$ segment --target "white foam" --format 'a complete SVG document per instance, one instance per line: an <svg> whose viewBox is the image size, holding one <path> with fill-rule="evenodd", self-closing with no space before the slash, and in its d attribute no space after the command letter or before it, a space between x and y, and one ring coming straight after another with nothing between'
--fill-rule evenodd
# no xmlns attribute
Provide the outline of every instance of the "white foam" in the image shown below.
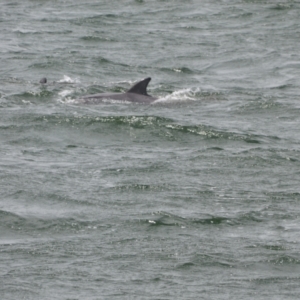
<svg viewBox="0 0 300 300"><path fill-rule="evenodd" d="M61 103L68 104L76 104L80 103L78 99L75 99L70 97L66 97L64 98L58 98L58 100L57 101Z"/></svg>
<svg viewBox="0 0 300 300"><path fill-rule="evenodd" d="M67 90L60 91L58 94L59 97L58 97L57 101L61 103L67 103L71 104L76 103L76 99L73 99L70 97L67 96L73 93L73 90L69 89L65 89Z"/></svg>
<svg viewBox="0 0 300 300"><path fill-rule="evenodd" d="M64 90L58 93L58 95L62 97L65 97L69 95L74 91L71 90Z"/></svg>
<svg viewBox="0 0 300 300"><path fill-rule="evenodd" d="M197 100L196 95L196 94L200 92L200 88L196 88L194 89L186 88L188 89L183 89L175 91L172 93L155 101L155 103L164 102L168 102L189 101L193 101Z"/></svg>
<svg viewBox="0 0 300 300"><path fill-rule="evenodd" d="M33 104L29 101L27 100L22 100L22 103L27 104L31 104L29 105Z"/></svg>
<svg viewBox="0 0 300 300"><path fill-rule="evenodd" d="M63 76L65 77L57 82L60 83L80 83L80 80L77 78L73 79L70 77L66 75Z"/></svg>

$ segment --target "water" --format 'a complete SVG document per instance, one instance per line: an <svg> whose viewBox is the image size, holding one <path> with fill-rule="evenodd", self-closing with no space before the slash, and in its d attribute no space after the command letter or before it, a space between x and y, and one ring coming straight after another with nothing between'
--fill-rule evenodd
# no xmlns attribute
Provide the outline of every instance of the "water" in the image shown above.
<svg viewBox="0 0 300 300"><path fill-rule="evenodd" d="M0 200L0 299L242 299L298 299L300 262L299 252L300 150L299 118L300 72L300 1L121 1L27 1L1 1L0 18L1 53L0 122ZM130 104L112 101L98 105L81 105L75 100L82 95L109 91L123 92L139 79L152 76L148 92L161 99L151 105ZM38 80L47 76L49 84L42 86Z"/></svg>

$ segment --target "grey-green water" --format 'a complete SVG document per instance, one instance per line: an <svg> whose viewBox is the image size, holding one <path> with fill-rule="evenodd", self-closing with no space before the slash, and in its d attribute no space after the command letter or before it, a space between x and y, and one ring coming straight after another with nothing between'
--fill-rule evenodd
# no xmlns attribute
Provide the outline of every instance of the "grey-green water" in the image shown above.
<svg viewBox="0 0 300 300"><path fill-rule="evenodd" d="M0 299L299 299L300 262L299 218L300 208L300 116L300 5L299 1L109 1L0 1L0 82ZM111 101L98 105L81 105L75 100L82 95L109 91L122 92L129 88L134 81L152 76L149 93L161 99L152 105L131 104ZM46 75L50 83L43 86L37 82Z"/></svg>

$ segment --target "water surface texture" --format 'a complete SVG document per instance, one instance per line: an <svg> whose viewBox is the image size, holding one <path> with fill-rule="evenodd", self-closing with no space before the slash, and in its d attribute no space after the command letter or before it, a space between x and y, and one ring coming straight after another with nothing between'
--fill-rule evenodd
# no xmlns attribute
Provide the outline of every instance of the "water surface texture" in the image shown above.
<svg viewBox="0 0 300 300"><path fill-rule="evenodd" d="M300 234L299 225L300 201L300 2L291 0L175 1L82 1L76 0L54 1L2 1L0 11L0 227L0 298L5 300L26 299L78 300L119 299L298 299L300 292ZM84 105L76 100L84 95L105 92L125 92L134 82L152 76L148 93L160 99L149 105L108 101L98 105ZM46 76L49 83L42 85L38 80Z"/></svg>

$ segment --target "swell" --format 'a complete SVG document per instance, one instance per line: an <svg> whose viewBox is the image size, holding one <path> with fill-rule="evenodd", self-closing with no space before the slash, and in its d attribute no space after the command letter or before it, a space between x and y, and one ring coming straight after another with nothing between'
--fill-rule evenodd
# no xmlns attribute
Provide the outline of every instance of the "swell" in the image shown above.
<svg viewBox="0 0 300 300"><path fill-rule="evenodd" d="M52 218L48 216L47 217L29 216L23 216L19 214L9 212L4 210L0 210L0 228L3 230L9 230L12 232L20 234L25 234L31 236L36 236L37 233L44 233L48 236L52 234L66 234L77 233L82 232L86 230L94 230L98 228L103 226L99 221L93 220L95 221L81 220L79 218L71 217L62 217Z"/></svg>
<svg viewBox="0 0 300 300"><path fill-rule="evenodd" d="M176 214L171 213L164 211L157 211L152 213L151 216L141 216L141 220L147 223L151 226L183 226L187 227L212 226L231 227L248 226L250 227L256 225L260 226L264 226L271 222L275 222L279 223L284 220L294 221L297 220L297 212L291 213L288 211L283 211L279 208L277 212L274 210L272 214L269 213L267 209L254 210L250 210L242 212L235 212L230 214L226 213L225 215L219 214L204 214L200 217L183 217ZM299 200L299 194L298 197Z"/></svg>
<svg viewBox="0 0 300 300"><path fill-rule="evenodd" d="M185 141L189 143L202 140L214 143L205 147L220 150L224 149L224 142L232 144L235 142L242 143L249 145L264 147L264 145L274 145L283 143L282 139L276 135L261 134L240 130L234 130L220 127L201 124L194 125L184 124L174 119L155 115L109 115L105 116L93 113L93 114L83 112L76 108L72 108L73 113L65 111L61 112L46 114L41 111L28 111L27 113L15 114L9 117L7 121L0 125L0 131L11 140L10 132L21 134L14 141L29 139L44 140L48 138L57 139L64 132L69 132L69 137L80 132L85 132L91 137L97 135L97 140L101 136L105 136L107 143L110 139L110 135L124 139L129 135L131 140L144 140L152 143L156 141L177 142L181 143ZM50 104L47 110L54 110ZM48 132L47 136L42 135L44 132ZM76 146L71 140L70 144ZM294 158L291 154L290 159Z"/></svg>

